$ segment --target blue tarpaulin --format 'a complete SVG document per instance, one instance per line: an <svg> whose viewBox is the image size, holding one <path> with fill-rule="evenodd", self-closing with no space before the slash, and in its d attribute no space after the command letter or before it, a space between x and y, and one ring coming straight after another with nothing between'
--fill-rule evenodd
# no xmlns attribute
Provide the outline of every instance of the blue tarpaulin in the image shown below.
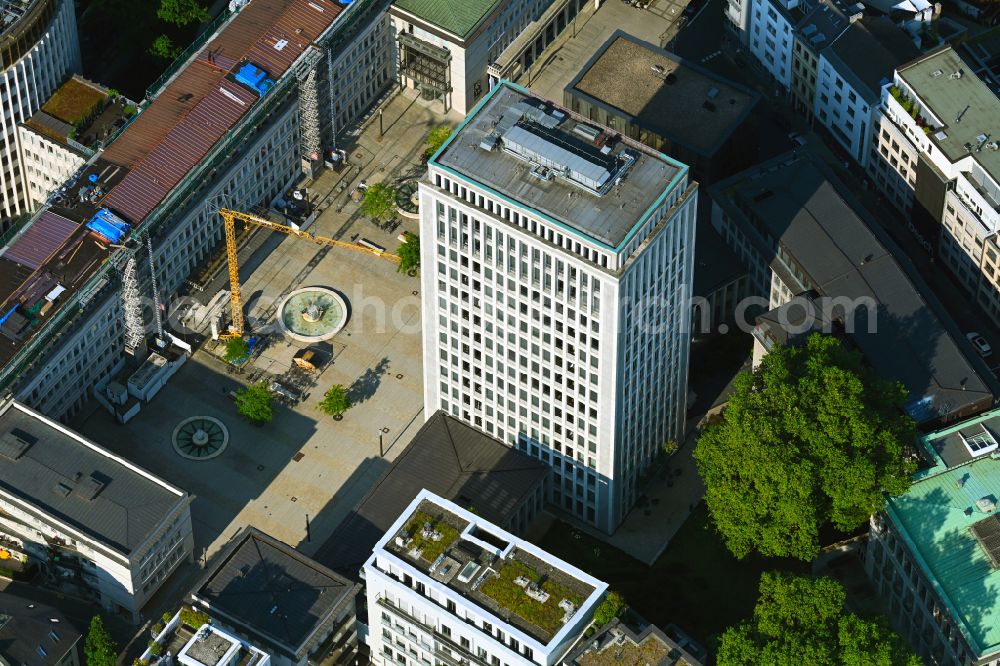
<svg viewBox="0 0 1000 666"><path fill-rule="evenodd" d="M252 63L245 63L238 71L235 75L235 80L256 91L259 95L263 96L274 85L274 81L267 77L267 73Z"/></svg>
<svg viewBox="0 0 1000 666"><path fill-rule="evenodd" d="M99 235L110 243L118 243L121 239L130 229L129 224L106 208L99 209L87 224L86 227Z"/></svg>
<svg viewBox="0 0 1000 666"><path fill-rule="evenodd" d="M13 313L18 309L19 305L15 304L9 311L0 318L0 326L2 326Z"/></svg>

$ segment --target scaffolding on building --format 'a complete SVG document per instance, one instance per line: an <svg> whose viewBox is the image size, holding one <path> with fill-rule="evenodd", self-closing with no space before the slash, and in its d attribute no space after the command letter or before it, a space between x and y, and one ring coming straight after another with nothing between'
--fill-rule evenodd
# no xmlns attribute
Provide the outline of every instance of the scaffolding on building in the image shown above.
<svg viewBox="0 0 1000 666"><path fill-rule="evenodd" d="M135 257L131 256L125 264L122 274L122 302L124 314L124 344L126 353L134 356L142 346L144 337L140 295L139 291Z"/></svg>
<svg viewBox="0 0 1000 666"><path fill-rule="evenodd" d="M322 148L320 114L317 86L317 72L320 64L329 57L324 50L324 57L302 77L299 83L300 145L303 157L314 159L319 158Z"/></svg>

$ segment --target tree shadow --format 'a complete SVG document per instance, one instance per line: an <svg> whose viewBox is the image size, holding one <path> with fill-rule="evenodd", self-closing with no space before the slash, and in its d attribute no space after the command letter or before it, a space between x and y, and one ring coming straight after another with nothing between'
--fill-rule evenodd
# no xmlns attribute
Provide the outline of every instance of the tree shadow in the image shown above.
<svg viewBox="0 0 1000 666"><path fill-rule="evenodd" d="M389 359L385 356L373 367L368 369L348 387L347 393L353 406L372 398L380 385L383 375L387 374L389 363Z"/></svg>

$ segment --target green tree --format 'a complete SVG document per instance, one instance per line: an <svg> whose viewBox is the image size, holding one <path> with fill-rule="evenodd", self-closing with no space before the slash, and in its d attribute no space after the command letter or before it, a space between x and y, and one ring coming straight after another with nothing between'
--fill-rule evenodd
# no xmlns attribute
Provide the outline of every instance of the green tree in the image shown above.
<svg viewBox="0 0 1000 666"><path fill-rule="evenodd" d="M721 639L716 657L717 666L743 666L747 664L769 664L807 666L920 666L921 660L906 648L899 637L887 628L883 618L871 622L845 610L846 593L842 585L832 578L816 578L765 572L761 577L759 598L753 613L753 618L726 630Z"/></svg>
<svg viewBox="0 0 1000 666"><path fill-rule="evenodd" d="M625 599L618 592L610 591L598 607L594 610L593 622L595 626L600 627L610 622L616 618L623 612L626 607Z"/></svg>
<svg viewBox="0 0 1000 666"><path fill-rule="evenodd" d="M406 273L417 270L420 265L420 245L419 238L416 234L406 233L406 240L399 246L398 253L400 260L398 271Z"/></svg>
<svg viewBox="0 0 1000 666"><path fill-rule="evenodd" d="M115 666L117 661L117 648L100 615L95 615L91 620L84 645L84 653L86 666Z"/></svg>
<svg viewBox="0 0 1000 666"><path fill-rule="evenodd" d="M224 355L225 361L231 364L236 364L236 362L248 357L250 352L248 343L243 337L235 337L227 340Z"/></svg>
<svg viewBox="0 0 1000 666"><path fill-rule="evenodd" d="M167 59L175 59L182 49L175 47L171 38L164 34L159 36L155 39L150 47L149 52L155 56Z"/></svg>
<svg viewBox="0 0 1000 666"><path fill-rule="evenodd" d="M429 133L425 141L424 159L429 160L439 150L450 137L452 133L452 129L448 126L440 126L432 129Z"/></svg>
<svg viewBox="0 0 1000 666"><path fill-rule="evenodd" d="M161 20L181 26L191 23L206 23L209 19L209 14L206 8L195 0L162 0L156 14Z"/></svg>
<svg viewBox="0 0 1000 666"><path fill-rule="evenodd" d="M376 222L381 222L391 218L397 213L396 196L396 189L384 183L377 183L367 188L361 204L362 212Z"/></svg>
<svg viewBox="0 0 1000 666"><path fill-rule="evenodd" d="M835 338L814 333L802 347L777 347L765 356L757 370L739 375L721 420L705 428L693 452L706 486L706 504L729 550L739 559L755 550L764 555L794 557L808 561L819 553L819 527L828 522L841 531L849 531L866 522L871 514L885 507L885 492L895 496L907 490L915 465L908 449L915 437L915 423L901 411L907 394L903 386L880 379L864 364L859 354L845 350Z"/></svg>
<svg viewBox="0 0 1000 666"><path fill-rule="evenodd" d="M318 407L322 412L330 416L340 416L349 409L352 405L350 398L344 386L337 384L328 389Z"/></svg>
<svg viewBox="0 0 1000 666"><path fill-rule="evenodd" d="M272 399L271 394L264 381L238 390L235 399L237 411L252 423L261 424L268 422L273 418Z"/></svg>

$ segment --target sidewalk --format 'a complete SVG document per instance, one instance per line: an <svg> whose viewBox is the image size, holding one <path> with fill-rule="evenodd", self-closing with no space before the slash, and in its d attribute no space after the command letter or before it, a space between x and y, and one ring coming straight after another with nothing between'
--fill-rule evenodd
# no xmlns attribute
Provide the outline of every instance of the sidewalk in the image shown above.
<svg viewBox="0 0 1000 666"><path fill-rule="evenodd" d="M692 456L696 435L693 430L688 436L684 446L670 458L643 490L639 500L613 535L607 535L551 506L546 509L554 517L593 537L617 548L647 565L653 565L667 548L673 538L703 497L705 489ZM540 517L529 531L529 540L536 539L547 533L552 523L552 519Z"/></svg>

